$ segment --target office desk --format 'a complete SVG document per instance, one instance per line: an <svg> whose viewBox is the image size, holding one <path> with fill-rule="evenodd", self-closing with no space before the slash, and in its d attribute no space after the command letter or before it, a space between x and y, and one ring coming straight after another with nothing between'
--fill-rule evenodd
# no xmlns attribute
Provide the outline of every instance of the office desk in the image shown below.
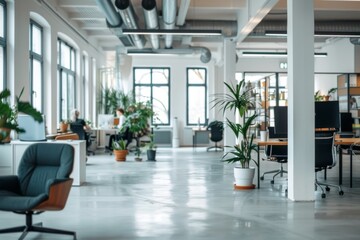
<svg viewBox="0 0 360 240"><path fill-rule="evenodd" d="M270 146L268 145L277 146L285 146L289 143L286 141L281 141L278 139L270 139L266 141L261 141L258 139L256 139L255 142L256 143L258 148L257 159L258 167L257 176L258 188L260 188L260 147L263 146Z"/></svg>
<svg viewBox="0 0 360 240"><path fill-rule="evenodd" d="M210 131L205 128L194 128L192 129L193 139L193 148L194 150L200 140L207 140L207 143L209 143L209 133ZM202 138L199 137L203 136L202 137Z"/></svg>
<svg viewBox="0 0 360 240"><path fill-rule="evenodd" d="M288 144L288 142L286 141L280 141L277 139L270 139L267 141L256 141L258 148L258 189L260 185L260 174L260 146L265 146L269 145L278 146L284 146ZM339 135L336 135L334 141L334 145L337 146L349 146L354 143L360 141L360 138L340 138ZM342 177L343 166L342 152L340 148L339 151L339 185L342 185ZM352 187L352 153L350 156L350 187Z"/></svg>
<svg viewBox="0 0 360 240"><path fill-rule="evenodd" d="M348 146L352 145L352 144L360 141L360 138L340 138L339 135L336 135L334 145L339 146ZM343 163L342 155L342 151L343 150L339 149L339 185L342 185L342 161ZM353 161L352 152L350 155L350 188L352 188L352 159Z"/></svg>

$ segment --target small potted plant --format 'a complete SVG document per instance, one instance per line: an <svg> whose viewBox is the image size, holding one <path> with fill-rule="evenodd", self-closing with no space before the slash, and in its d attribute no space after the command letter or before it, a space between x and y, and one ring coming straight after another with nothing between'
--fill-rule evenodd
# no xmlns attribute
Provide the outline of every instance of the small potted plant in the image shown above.
<svg viewBox="0 0 360 240"><path fill-rule="evenodd" d="M20 99L24 90L24 87L21 91L19 96L15 98L15 103L12 107L9 101L9 97L11 96L10 90L5 89L0 92L0 142L4 143L6 142L10 142L10 135L11 129L18 133L26 131L24 129L20 128L17 122L17 116L19 112L21 112L29 115L39 122L42 122L43 120L42 114L33 107L29 102L21 101Z"/></svg>
<svg viewBox="0 0 360 240"><path fill-rule="evenodd" d="M60 132L63 132L64 133L68 131L69 124L72 122L69 120L61 120L59 126Z"/></svg>
<svg viewBox="0 0 360 240"><path fill-rule="evenodd" d="M135 161L142 161L141 155L142 153L142 151L140 147L136 147L135 152Z"/></svg>
<svg viewBox="0 0 360 240"><path fill-rule="evenodd" d="M126 141L122 139L118 141L113 141L112 145L113 149L113 151L115 158L116 161L126 161L126 157L128 153L128 151L126 147Z"/></svg>
<svg viewBox="0 0 360 240"><path fill-rule="evenodd" d="M150 136L150 141L147 145L147 160L150 161L156 161L156 149L157 147L153 141L153 135Z"/></svg>

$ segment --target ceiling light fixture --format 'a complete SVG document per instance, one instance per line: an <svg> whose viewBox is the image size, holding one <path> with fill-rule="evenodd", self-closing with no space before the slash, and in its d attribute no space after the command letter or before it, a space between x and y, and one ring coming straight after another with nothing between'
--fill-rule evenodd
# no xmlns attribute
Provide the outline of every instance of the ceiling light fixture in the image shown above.
<svg viewBox="0 0 360 240"><path fill-rule="evenodd" d="M287 57L287 52L274 52L256 51L243 51L242 54L242 56L253 57ZM318 57L327 57L327 53L321 52L317 52L313 54L315 55L313 56Z"/></svg>
<svg viewBox="0 0 360 240"><path fill-rule="evenodd" d="M183 35L192 36L221 36L223 31L219 30L190 30L170 29L123 29L123 31L122 31L124 35L171 35L180 35L185 36Z"/></svg>
<svg viewBox="0 0 360 240"><path fill-rule="evenodd" d="M315 31L314 36L319 37L345 37L343 38L350 37L360 37L360 32L346 32L320 31ZM287 32L285 31L267 30L269 31L265 31L265 35L267 36L280 37L287 37Z"/></svg>

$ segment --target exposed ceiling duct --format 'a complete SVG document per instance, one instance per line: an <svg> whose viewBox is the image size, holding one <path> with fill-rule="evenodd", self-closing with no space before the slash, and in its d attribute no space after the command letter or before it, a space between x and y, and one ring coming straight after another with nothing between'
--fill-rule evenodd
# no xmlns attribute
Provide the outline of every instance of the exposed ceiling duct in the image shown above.
<svg viewBox="0 0 360 240"><path fill-rule="evenodd" d="M237 34L237 22L235 21L226 21L206 20L187 20L184 26L179 29L186 30L220 30L222 31L222 35L226 37L235 37Z"/></svg>
<svg viewBox="0 0 360 240"><path fill-rule="evenodd" d="M158 29L159 27L157 10L156 5L156 1L154 0L143 0L142 3L143 10L144 14L145 21L147 29ZM158 35L152 34L150 36L150 40L152 45L154 49L159 49L160 45L159 43L159 39Z"/></svg>
<svg viewBox="0 0 360 240"><path fill-rule="evenodd" d="M178 55L185 55L196 54L200 54L200 59L202 63L206 63L210 62L211 58L211 52L208 48L204 47L189 47L187 48L164 49L141 49L143 50L135 49L129 49L126 54L145 54L143 55L152 54L159 54Z"/></svg>
<svg viewBox="0 0 360 240"><path fill-rule="evenodd" d="M115 0L115 5L119 10L120 15L123 20L125 26L129 29L138 29L138 25L136 21L134 10L131 3L130 4L130 0ZM132 40L133 40L136 47L142 49L144 46L146 41L144 37L143 36L135 35L131 35Z"/></svg>
<svg viewBox="0 0 360 240"><path fill-rule="evenodd" d="M120 15L116 10L111 0L96 0L96 2L99 7L105 15L106 19L106 22L111 31L116 35L125 47L129 47L134 45L132 39L127 36L122 35L121 30L122 29L119 29L123 22Z"/></svg>
<svg viewBox="0 0 360 240"><path fill-rule="evenodd" d="M162 7L163 14L163 18L164 28L167 29L174 29L175 25L176 15L176 10L177 4L176 6L176 1L172 0L163 0ZM166 35L165 38L165 48L171 48L172 46L173 36L171 35Z"/></svg>

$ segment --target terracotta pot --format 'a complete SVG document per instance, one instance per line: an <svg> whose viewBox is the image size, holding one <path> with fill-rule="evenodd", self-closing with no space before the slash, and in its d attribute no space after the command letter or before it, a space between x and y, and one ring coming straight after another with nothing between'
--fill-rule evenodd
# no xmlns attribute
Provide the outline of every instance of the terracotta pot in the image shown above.
<svg viewBox="0 0 360 240"><path fill-rule="evenodd" d="M59 125L60 129L60 131L63 132L67 132L68 130L68 128L69 124L64 123L60 123L60 127Z"/></svg>
<svg viewBox="0 0 360 240"><path fill-rule="evenodd" d="M113 151L115 158L116 161L126 161L126 155L128 154L128 150L113 150Z"/></svg>
<svg viewBox="0 0 360 240"><path fill-rule="evenodd" d="M6 128L0 128L0 130L2 137L0 137L0 142L5 143L9 143L11 140L10 136L11 130L12 129Z"/></svg>

